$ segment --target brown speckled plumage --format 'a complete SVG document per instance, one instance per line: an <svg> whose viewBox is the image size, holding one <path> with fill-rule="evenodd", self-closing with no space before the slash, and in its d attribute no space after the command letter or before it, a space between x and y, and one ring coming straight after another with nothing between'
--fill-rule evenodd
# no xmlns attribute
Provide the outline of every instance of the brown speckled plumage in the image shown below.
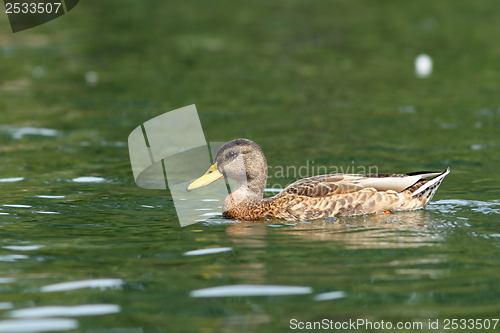
<svg viewBox="0 0 500 333"><path fill-rule="evenodd" d="M346 175L338 174L316 176L299 180L285 188L282 192L271 198L262 198L267 178L267 165L264 155L258 145L247 139L238 139L227 143L219 151L215 160L218 169L224 177L236 179L237 184L230 194L226 198L223 205L223 216L228 219L247 220L254 220L266 218L293 221L311 220L339 216L348 216L374 213L379 212L412 210L422 208L430 201L449 169L441 173L431 172L412 173L407 175L397 174ZM429 177L434 177L428 180L422 179Z"/></svg>

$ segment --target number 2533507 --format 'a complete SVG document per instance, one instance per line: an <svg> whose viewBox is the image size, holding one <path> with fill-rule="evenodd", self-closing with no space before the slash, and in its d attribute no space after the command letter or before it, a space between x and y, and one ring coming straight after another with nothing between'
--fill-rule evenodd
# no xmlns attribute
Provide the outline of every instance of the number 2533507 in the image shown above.
<svg viewBox="0 0 500 333"><path fill-rule="evenodd" d="M29 13L33 14L37 13L39 14L48 13L46 14L54 13L58 13L61 7L61 3L30 3L24 2L26 3L6 3L6 14L25 14Z"/></svg>
<svg viewBox="0 0 500 333"><path fill-rule="evenodd" d="M471 319L444 319L444 325L443 329L450 329L454 330L461 329L495 329L500 319L475 319L477 320Z"/></svg>

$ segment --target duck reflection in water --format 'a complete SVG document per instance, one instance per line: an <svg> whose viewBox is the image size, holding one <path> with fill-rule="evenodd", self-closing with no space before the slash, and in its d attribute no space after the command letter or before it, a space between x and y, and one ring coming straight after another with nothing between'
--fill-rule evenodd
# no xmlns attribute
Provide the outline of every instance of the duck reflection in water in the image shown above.
<svg viewBox="0 0 500 333"><path fill-rule="evenodd" d="M412 248L424 246L432 246L442 241L442 236L433 228L442 222L436 220L430 212L419 210L420 211L402 212L391 214L385 213L363 216L316 220L309 222L285 223L281 221L266 221L236 222L227 226L226 233L231 236L232 241L244 247L266 247L266 237L271 231L286 232L288 237L293 236L301 239L315 241L335 241L345 244L346 248Z"/></svg>

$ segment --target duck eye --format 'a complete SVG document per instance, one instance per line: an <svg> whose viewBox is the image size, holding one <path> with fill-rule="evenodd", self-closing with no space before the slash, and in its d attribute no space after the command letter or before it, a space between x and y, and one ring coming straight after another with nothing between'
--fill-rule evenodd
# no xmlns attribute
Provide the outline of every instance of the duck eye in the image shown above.
<svg viewBox="0 0 500 333"><path fill-rule="evenodd" d="M226 155L228 159L229 158L233 157L237 154L236 153L232 151L230 152Z"/></svg>

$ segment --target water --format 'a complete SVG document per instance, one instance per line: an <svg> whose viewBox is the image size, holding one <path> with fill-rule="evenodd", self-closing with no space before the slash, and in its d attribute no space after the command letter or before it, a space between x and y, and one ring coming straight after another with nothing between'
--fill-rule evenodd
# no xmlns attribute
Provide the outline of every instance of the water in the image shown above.
<svg viewBox="0 0 500 333"><path fill-rule="evenodd" d="M500 31L498 4L491 2L329 2L223 2L95 1L87 0L61 18L43 26L13 35L4 16L0 18L0 153L0 332L70 331L96 333L289 331L292 318L300 322L362 320L392 322L438 322L442 331L445 319L498 319L500 242L499 151L500 102L496 37ZM180 228L169 191L139 189L134 183L126 143L130 131L161 113L195 103L208 142L222 142L245 136L261 145L274 176L268 180L266 195L298 178L294 174L277 175L278 168L324 166L344 169L375 166L379 172L407 172L451 169L427 210L297 223L270 222L236 223L208 215L206 221ZM415 76L414 59L425 52L433 59L433 74L424 80Z"/></svg>

